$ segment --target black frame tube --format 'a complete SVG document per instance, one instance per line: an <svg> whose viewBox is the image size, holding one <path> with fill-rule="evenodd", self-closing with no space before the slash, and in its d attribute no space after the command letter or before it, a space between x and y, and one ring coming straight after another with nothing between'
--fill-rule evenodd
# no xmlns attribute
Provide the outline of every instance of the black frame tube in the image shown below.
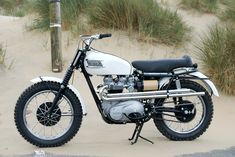
<svg viewBox="0 0 235 157"><path fill-rule="evenodd" d="M80 64L82 71L82 72L85 78L91 92L96 104L99 111L104 121L109 124L124 124L126 123L119 122L115 122L111 120L107 117L104 115L103 110L101 105L101 101L98 97L96 93L93 85L90 78L91 74L90 76L85 69L84 64L85 55L84 55L81 60L81 66Z"/></svg>

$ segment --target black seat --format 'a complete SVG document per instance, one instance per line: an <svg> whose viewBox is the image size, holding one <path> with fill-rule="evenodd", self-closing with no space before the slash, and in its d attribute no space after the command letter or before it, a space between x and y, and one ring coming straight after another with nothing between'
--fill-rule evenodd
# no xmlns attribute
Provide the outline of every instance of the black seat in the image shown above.
<svg viewBox="0 0 235 157"><path fill-rule="evenodd" d="M186 55L181 58L177 59L171 59L153 60L146 60L133 61L132 63L133 67L144 72L154 73L159 72L171 72L173 69L183 67L193 67L193 64L191 58L188 56Z"/></svg>

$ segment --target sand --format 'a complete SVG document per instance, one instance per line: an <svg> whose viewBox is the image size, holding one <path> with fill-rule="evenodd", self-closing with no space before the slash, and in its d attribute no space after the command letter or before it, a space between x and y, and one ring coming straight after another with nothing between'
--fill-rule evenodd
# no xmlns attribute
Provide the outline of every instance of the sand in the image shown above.
<svg viewBox="0 0 235 157"><path fill-rule="evenodd" d="M233 120L235 120L235 97L221 94L221 97L213 97L215 112L212 124L203 136L196 140L187 142L177 142L171 141L162 136L155 127L153 122L149 121L144 127L142 135L154 141L153 145L140 139L137 144L131 146L128 140L131 135L135 125L109 125L102 121L85 81L81 74L77 72L74 85L77 87L84 99L87 106L88 115L83 120L79 133L66 145L56 148L43 148L44 151L55 154L76 155L103 156L172 156L191 153L208 151L216 149L224 149L235 145L235 126ZM0 43L6 44L7 54L7 66L14 60L11 70L0 70L0 92L0 127L1 131L0 136L0 155L16 155L29 154L39 149L25 141L19 134L15 127L13 115L16 101L23 90L31 84L29 80L38 76L53 76L62 78L64 73L54 73L50 72L50 41L48 32L33 31L29 32L25 30L25 25L29 22L29 17L19 18L0 16ZM113 38L97 41L94 45L95 48L117 55L130 61L138 59L155 59L171 57L179 57L186 53L193 56L196 61L192 46L189 44L179 48L170 48L163 45L151 45L139 42L134 39L130 39L122 32L113 32ZM205 30L207 25L215 23L218 19L212 15L195 15L182 10L180 13L185 15L185 20L194 28L193 35L196 36L198 32ZM73 40L65 33L63 33L63 52L65 67L69 64L77 47L77 40ZM92 78L95 84L99 84L100 78Z"/></svg>

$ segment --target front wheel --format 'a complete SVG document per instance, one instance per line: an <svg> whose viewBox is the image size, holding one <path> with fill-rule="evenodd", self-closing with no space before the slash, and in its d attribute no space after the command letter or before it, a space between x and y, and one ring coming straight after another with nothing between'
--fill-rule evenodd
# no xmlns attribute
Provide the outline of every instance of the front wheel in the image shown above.
<svg viewBox="0 0 235 157"><path fill-rule="evenodd" d="M166 107L173 108L176 112L160 112L155 115L153 119L156 126L159 131L166 137L172 140L180 141L185 140L193 140L195 139L204 133L210 124L213 116L213 106L212 102L211 97L206 90L206 89L199 84L195 82L187 80L181 80L181 87L184 88L190 89L195 92L205 92L205 95L201 96L185 97L179 97L171 99L165 99L164 102L159 103L161 107ZM169 87L172 89L176 89L174 85Z"/></svg>
<svg viewBox="0 0 235 157"><path fill-rule="evenodd" d="M81 124L83 115L81 105L77 97L71 89L66 88L61 98L52 112L50 116L46 113L52 105L53 100L55 96L58 92L60 88L60 84L55 82L44 81L33 85L26 89L19 98L16 104L14 117L16 126L18 130L22 137L32 144L41 147L54 147L62 145L72 139L79 129Z"/></svg>

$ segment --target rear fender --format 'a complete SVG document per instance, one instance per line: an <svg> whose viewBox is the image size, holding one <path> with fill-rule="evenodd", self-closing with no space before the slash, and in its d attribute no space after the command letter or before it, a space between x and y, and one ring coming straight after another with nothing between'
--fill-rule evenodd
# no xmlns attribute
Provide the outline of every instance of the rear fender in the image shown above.
<svg viewBox="0 0 235 157"><path fill-rule="evenodd" d="M217 89L214 84L210 79L209 81L209 78L200 72L195 72L191 73L188 75L193 76L199 78L200 78L207 88L208 89L212 92L210 93L216 95L214 96L219 96L218 90Z"/></svg>
<svg viewBox="0 0 235 157"><path fill-rule="evenodd" d="M214 84L210 79L209 81L209 78L200 72L192 72L194 73L190 73L187 75L192 76L198 78L203 82L207 89L210 93L216 95L214 96L219 96L218 90L217 89ZM165 85L169 83L171 77L164 77L166 78L161 78L159 81L159 89L160 89L165 86Z"/></svg>
<svg viewBox="0 0 235 157"><path fill-rule="evenodd" d="M42 77L38 77L31 80L29 80L33 83L36 83L44 81L51 81L59 83L62 83L62 79L61 79L54 77L49 77L46 76ZM81 104L83 112L83 115L86 115L87 114L84 101L79 92L73 85L69 84L67 87L70 89L75 93L79 100Z"/></svg>

